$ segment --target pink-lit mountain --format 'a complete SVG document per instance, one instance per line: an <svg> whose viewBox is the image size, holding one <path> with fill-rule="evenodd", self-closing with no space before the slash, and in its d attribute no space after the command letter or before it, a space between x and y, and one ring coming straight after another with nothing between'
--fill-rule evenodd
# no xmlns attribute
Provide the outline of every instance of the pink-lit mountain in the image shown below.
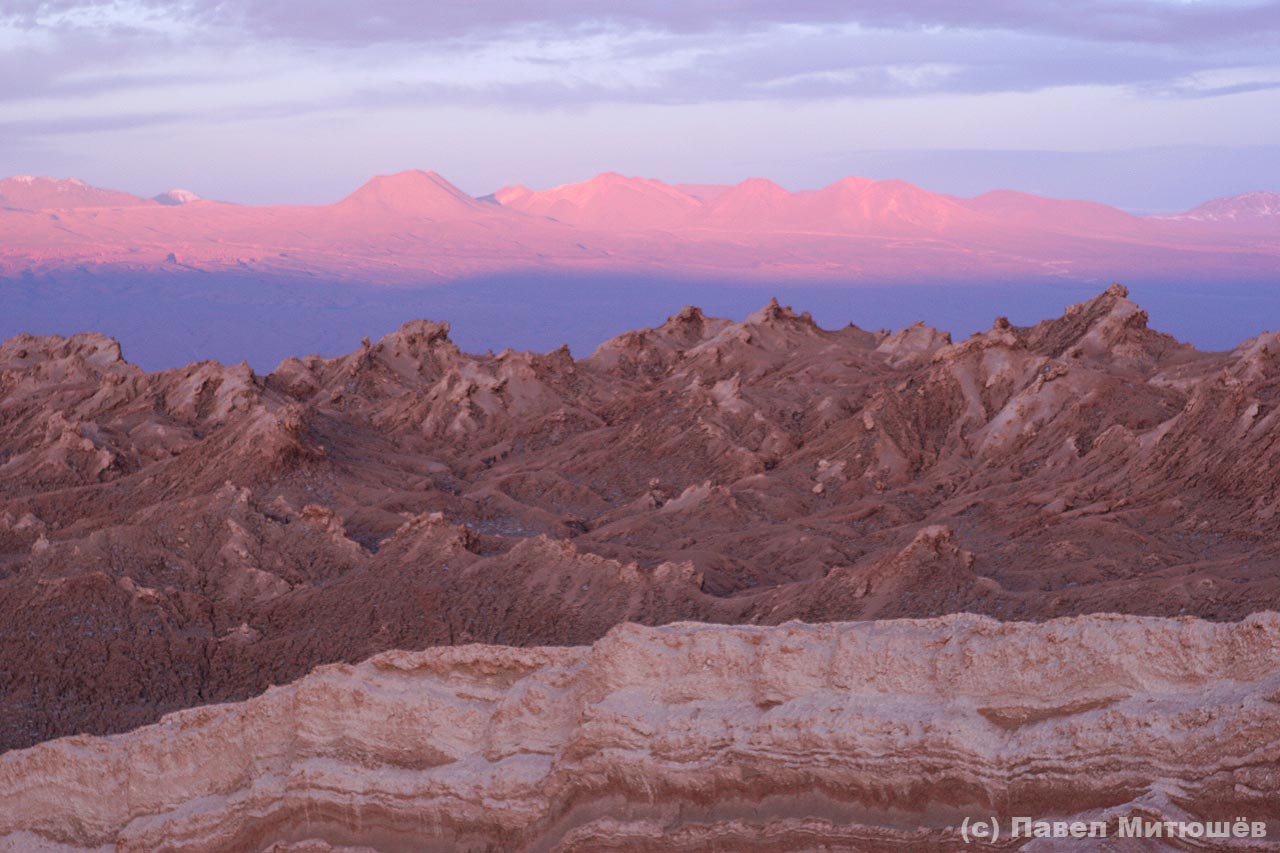
<svg viewBox="0 0 1280 853"><path fill-rule="evenodd" d="M521 187L505 187L494 194L494 199L506 208L580 227L614 230L629 230L673 227L689 220L703 207L702 202L685 192L652 179L630 178L612 172L599 175L591 180L537 192Z"/></svg>
<svg viewBox="0 0 1280 853"><path fill-rule="evenodd" d="M0 180L0 210L52 210L150 205L156 202L123 192L93 187L78 179L57 179L46 177L26 175L19 175Z"/></svg>
<svg viewBox="0 0 1280 853"><path fill-rule="evenodd" d="M1250 224L1274 228L1280 226L1280 192L1257 191L1212 200L1174 218L1188 220L1242 224Z"/></svg>
<svg viewBox="0 0 1280 853"><path fill-rule="evenodd" d="M847 177L819 190L792 192L761 178L729 186L680 184L606 173L587 181L538 191L514 185L478 200L433 172L411 171L374 178L333 205L247 206L205 200L182 190L149 199L91 187L81 181L20 177L0 181L0 276L51 273L70 268L139 271L163 269L236 270L385 282L440 280L512 270L647 272L730 279L874 280L1187 278L1272 280L1280 266L1280 193L1253 193L1208 203L1178 216L1140 217L1094 202L1057 200L1002 190L967 199L928 191L903 181Z"/></svg>

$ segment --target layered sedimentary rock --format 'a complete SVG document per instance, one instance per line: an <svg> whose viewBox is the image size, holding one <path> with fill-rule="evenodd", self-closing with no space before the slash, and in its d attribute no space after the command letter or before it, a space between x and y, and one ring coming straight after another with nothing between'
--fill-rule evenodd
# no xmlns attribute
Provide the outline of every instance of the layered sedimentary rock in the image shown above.
<svg viewBox="0 0 1280 853"><path fill-rule="evenodd" d="M961 341L919 325L895 333L826 328L775 302L740 323L708 317L690 307L657 328L622 334L591 355L459 352L443 323L416 321L341 358L289 358L270 374L208 362L149 375L125 361L117 343L99 335L13 338L0 346L0 750L68 734L124 731L191 705L246 698L328 662L361 660L380 651L474 642L510 645L589 644L618 622L768 623L929 616L964 611L1017 620L1106 611L1230 620L1280 605L1280 337L1267 333L1225 353L1201 353L1147 327L1146 314L1118 286L1030 328L998 320L989 331Z"/></svg>
<svg viewBox="0 0 1280 853"><path fill-rule="evenodd" d="M932 619L766 627L678 624L657 628L620 625L590 647L457 647L381 654L359 665L332 665L245 702L187 710L123 736L65 738L0 757L0 850L222 851L277 850L657 851L956 850L965 817L1103 823L1115 849L1178 849L1182 842L1117 840L1122 821L1233 821L1242 815L1280 832L1280 616L1267 612L1236 623L1101 615L1011 624L966 614ZM1195 849L1267 849L1265 839L1199 840ZM1007 837L999 849L1057 850L1043 840Z"/></svg>

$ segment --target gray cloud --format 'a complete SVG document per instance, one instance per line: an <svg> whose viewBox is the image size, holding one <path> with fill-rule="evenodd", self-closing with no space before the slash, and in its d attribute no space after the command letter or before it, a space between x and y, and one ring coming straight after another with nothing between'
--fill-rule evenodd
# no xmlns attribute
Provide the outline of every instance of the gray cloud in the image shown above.
<svg viewBox="0 0 1280 853"><path fill-rule="evenodd" d="M523 0L470 0L464 3L411 0L373 0L355 5L346 0L277 0L268 4L254 0L138 0L134 5L165 17L197 24L234 27L260 36L359 44L380 41L429 41L540 26L555 29L616 23L681 33L751 29L766 25L857 23L869 27L895 29L934 27L1005 30L1102 40L1200 44L1221 40L1263 41L1280 30L1280 2L1171 2L1164 0L988 0L960 3L949 0L688 0L675 4L646 0L615 0L606 6L595 0L553 0L534 4ZM23 26L40 26L40 21L70 15L89 20L95 12L112 20L111 11L121 5L113 0L9 0L0 14Z"/></svg>
<svg viewBox="0 0 1280 853"><path fill-rule="evenodd" d="M1274 88L1277 81L1266 73L1280 29L1280 2L1171 2L1167 0L991 0L966 4L947 0L688 0L678 3L626 0L603 5L596 0L473 0L467 3L373 0L357 5L345 0L188 0L176 3L153 0L7 0L0 9L0 24L33 36L0 53L0 103L37 97L56 100L123 93L142 103L150 90L200 86L244 87L249 98L242 108L220 107L222 117L356 105L423 103L502 103L536 108L601 102L694 103L710 101L1033 91L1056 86L1128 86L1150 97L1219 97ZM265 95L254 70L230 61L183 62L193 51L284 58L303 73L318 69L350 80L330 89ZM190 98L165 94L148 109L126 110L138 118L212 114ZM48 134L73 132L94 118L2 123ZM508 74L468 76L465 67L497 56ZM1198 73L1225 71L1227 78L1201 84ZM437 60L431 69L414 65L421 56ZM143 58L151 65L120 67ZM453 62L463 71L441 74Z"/></svg>
<svg viewBox="0 0 1280 853"><path fill-rule="evenodd" d="M71 116L52 118L0 119L0 130L17 139L55 135L80 134L139 128L172 123L186 119L190 115L177 112L157 112L153 113L124 113L107 116Z"/></svg>

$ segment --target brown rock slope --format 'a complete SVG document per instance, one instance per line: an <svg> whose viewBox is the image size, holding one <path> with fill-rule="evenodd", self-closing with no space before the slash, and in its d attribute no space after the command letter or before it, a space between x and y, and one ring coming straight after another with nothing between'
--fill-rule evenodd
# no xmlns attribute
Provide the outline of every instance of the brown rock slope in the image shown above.
<svg viewBox="0 0 1280 853"><path fill-rule="evenodd" d="M187 710L124 736L65 738L0 757L0 850L233 851L741 851L951 851L965 848L958 830L965 818L999 817L1005 828L1000 849L1272 849L1264 839L1119 840L1121 821L1233 821L1242 814L1280 830L1280 620L1272 612L1234 623L1097 615L1033 623L1003 623L974 615L821 625L616 627L590 647L461 647L381 654L360 665L334 665L242 703ZM1111 838L1065 841L1009 839L1011 820L1022 816L1055 821L1104 822Z"/></svg>
<svg viewBox="0 0 1280 853"><path fill-rule="evenodd" d="M1146 327L1146 315L1116 286L1058 318L1021 329L999 319L990 331L959 342L920 325L893 334L825 329L775 303L738 324L686 309L659 328L625 334L578 361L567 352L464 355L449 341L447 325L417 321L345 357L287 359L270 376L210 362L148 375L123 360L115 342L97 335L15 338L0 346L0 748L20 747L67 733L121 731L195 704L246 698L329 661L356 661L386 649L475 642L521 645L591 643L616 623L839 621L972 611L1010 620L1104 611L1230 619L1280 605L1280 335L1262 335L1227 353L1200 353Z"/></svg>

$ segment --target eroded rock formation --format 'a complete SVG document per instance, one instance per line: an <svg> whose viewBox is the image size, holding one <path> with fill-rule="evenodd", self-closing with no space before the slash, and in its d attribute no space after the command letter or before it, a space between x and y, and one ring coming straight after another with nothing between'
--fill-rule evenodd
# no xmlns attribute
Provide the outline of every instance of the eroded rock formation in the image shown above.
<svg viewBox="0 0 1280 853"><path fill-rule="evenodd" d="M961 341L919 325L897 333L826 329L775 302L739 323L685 309L657 328L625 334L577 360L569 352L462 354L443 323L416 321L341 358L289 358L270 374L210 362L149 375L125 361L117 343L99 335L13 338L0 346L0 750L63 735L123 731L192 705L246 698L331 661L356 662L380 651L472 642L512 645L590 644L619 622L768 623L929 616L964 611L1017 620L1106 611L1228 620L1280 605L1280 337L1267 333L1225 353L1202 353L1148 328L1145 314L1119 286L1030 328L998 320L989 331Z"/></svg>
<svg viewBox="0 0 1280 853"><path fill-rule="evenodd" d="M127 735L64 738L0 757L0 850L235 851L265 850L672 851L942 851L962 848L958 827L965 816L1102 821L1116 834L1120 819L1233 821L1242 814L1280 831L1280 616L1267 612L1236 623L1098 615L1031 623L1004 623L973 615L821 625L616 627L591 647L506 648L476 645L382 654L358 665L332 665L245 702L182 711ZM1201 842L1196 849L1267 849L1264 841ZM1000 849L1058 849L1008 838ZM1156 849L1144 841L1107 849Z"/></svg>

